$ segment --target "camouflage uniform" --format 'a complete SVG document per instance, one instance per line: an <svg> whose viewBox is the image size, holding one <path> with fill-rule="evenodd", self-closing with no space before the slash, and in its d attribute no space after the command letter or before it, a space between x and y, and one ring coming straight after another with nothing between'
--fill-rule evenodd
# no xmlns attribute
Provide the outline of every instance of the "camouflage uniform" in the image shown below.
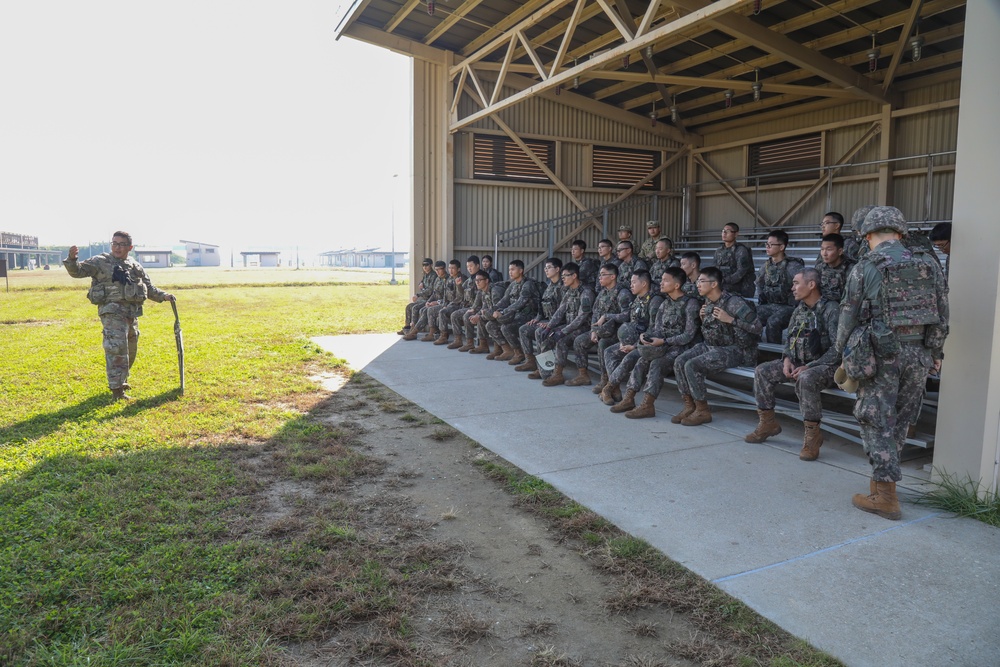
<svg viewBox="0 0 1000 667"><path fill-rule="evenodd" d="M529 322L521 326L518 331L518 336L521 350L526 354L532 354L532 342L536 337L540 324L547 322L559 307L565 289L560 279L548 282L541 296L538 314L538 321L533 324Z"/></svg>
<svg viewBox="0 0 1000 667"><path fill-rule="evenodd" d="M452 313L450 317L452 331L456 336L464 332L471 337L472 333L472 325L466 320L474 313L473 306L475 305L479 291L476 285L475 276L473 275L463 282L463 290L461 306Z"/></svg>
<svg viewBox="0 0 1000 667"><path fill-rule="evenodd" d="M499 299L497 292L496 285L491 283L488 289L480 292L480 297L477 303L479 308L476 312L480 317L476 330L480 344L488 344L490 340L488 332L490 323L494 321L492 313L496 310L495 304Z"/></svg>
<svg viewBox="0 0 1000 667"><path fill-rule="evenodd" d="M634 273L639 270L648 270L648 266L645 261L635 256L633 256L629 262L620 262L618 266L619 271L617 281L617 289L631 294L631 278Z"/></svg>
<svg viewBox="0 0 1000 667"><path fill-rule="evenodd" d="M842 237L844 241L843 254L843 261L852 265L857 262L861 243L857 237L851 232L842 232ZM822 254L819 254L814 264L814 268L821 269L825 263L822 258Z"/></svg>
<svg viewBox="0 0 1000 667"><path fill-rule="evenodd" d="M671 253L668 257L663 260L657 259L650 264L649 270L651 277L651 291L653 294L650 311L651 320L655 319L659 307L665 297L660 291L660 285L662 277L666 269L670 267L679 267L679 260Z"/></svg>
<svg viewBox="0 0 1000 667"><path fill-rule="evenodd" d="M502 274L498 270L494 268L490 268L487 272L490 278L491 284L496 284L505 282Z"/></svg>
<svg viewBox="0 0 1000 667"><path fill-rule="evenodd" d="M599 282L599 269L601 264L598 259L592 257L588 257L581 260L578 264L578 274L580 282L585 285L594 286L595 293L600 291Z"/></svg>
<svg viewBox="0 0 1000 667"><path fill-rule="evenodd" d="M638 361L640 355L637 344L639 336L647 331L651 323L650 316L650 307L653 293L648 292L644 295L635 297L629 307L628 314L628 321L621 326L618 332L619 342L608 347L604 354L604 367L609 375L609 385L619 385L627 378ZM631 352L622 352L622 345L630 345L637 346Z"/></svg>
<svg viewBox="0 0 1000 667"><path fill-rule="evenodd" d="M582 284L574 289L566 289L559 307L549 320L547 329L537 329L536 336L540 351L546 351L555 348L556 366L566 366L569 346L575 341L575 337L589 326L594 300L594 294L590 287Z"/></svg>
<svg viewBox="0 0 1000 667"><path fill-rule="evenodd" d="M448 278L439 276L435 274L431 286L430 292L423 306L419 311L419 315L413 328L419 331L426 331L429 324L437 322L435 306L428 307L426 304L436 302L442 306Z"/></svg>
<svg viewBox="0 0 1000 667"><path fill-rule="evenodd" d="M764 341L771 343L781 342L781 333L786 327L796 303L791 291L792 281L795 275L805 267L801 259L787 256L781 262L774 262L770 257L761 268L755 283L758 302L757 314L764 328Z"/></svg>
<svg viewBox="0 0 1000 667"><path fill-rule="evenodd" d="M637 256L650 264L656 260L655 248L657 243L663 237L662 235L656 238L648 237L642 243L638 251Z"/></svg>
<svg viewBox="0 0 1000 667"><path fill-rule="evenodd" d="M664 342L661 346L639 345L639 358L628 379L627 388L637 392L641 389L647 396L657 397L661 388L664 373L669 374L673 372L674 361L683 352L691 347L700 337L698 316L699 300L684 295L675 300L667 296L661 305L647 338L664 338Z"/></svg>
<svg viewBox="0 0 1000 667"><path fill-rule="evenodd" d="M415 291L416 301L412 301L405 306L405 321L404 328L410 328L419 318L420 314L428 300L435 282L438 277L433 270L428 274L424 274Z"/></svg>
<svg viewBox="0 0 1000 667"><path fill-rule="evenodd" d="M939 263L933 255L920 251L914 252L900 241L893 240L882 243L866 254L850 273L841 307L836 347L841 353L855 328L876 321L888 324L899 349L893 354L877 354L873 378L859 380L854 414L860 425L863 445L872 465L872 479L878 482L896 482L901 480L899 453L905 441L906 431L919 409L926 383L926 377L935 360L942 358L942 347L948 332L948 287ZM888 267L912 260L923 269L921 278L911 278L903 286L894 288L897 296L889 303L889 291L883 283L883 271ZM919 325L910 322L930 319L934 321Z"/></svg>
<svg viewBox="0 0 1000 667"><path fill-rule="evenodd" d="M788 381L783 368L785 358L790 359L794 368L805 366L807 370L802 371L795 383L795 389L804 421L818 422L822 420L821 391L833 385L833 376L840 362L840 356L835 347L839 318L839 303L822 297L812 308L800 301L790 319L782 359L766 362L755 367L754 392L758 410L773 410L775 406L774 390L780 384Z"/></svg>
<svg viewBox="0 0 1000 667"><path fill-rule="evenodd" d="M603 356L607 348L616 341L615 334L619 325L611 316L621 313L616 290L613 286L609 289L601 289L594 302L590 324L590 329L578 335L575 339L573 345L575 356L575 361L578 368L584 368L588 366L588 359L589 351L596 345L598 349L598 356L601 372L605 371ZM605 323L598 327L596 323L603 316L607 316ZM590 338L595 332L599 340L595 344Z"/></svg>
<svg viewBox="0 0 1000 667"><path fill-rule="evenodd" d="M755 276L752 252L745 244L735 243L731 247L721 246L714 253L714 266L721 270L723 274L723 283L720 287L725 291L748 298L753 297Z"/></svg>
<svg viewBox="0 0 1000 667"><path fill-rule="evenodd" d="M117 259L110 253L103 253L81 262L76 259L66 259L63 263L70 276L74 278L91 278L91 286L87 295L89 300L97 306L103 329L103 347L105 352L107 382L111 390L128 388L129 371L136 358L139 333L138 319L143 313L143 303L146 298L161 303L170 297L167 293L153 286L143 267L133 258Z"/></svg>
<svg viewBox="0 0 1000 667"><path fill-rule="evenodd" d="M449 329L449 324L452 320L450 316L463 307L465 296L465 284L475 283L462 273L455 277L449 276L446 282L444 296L444 303L437 308L437 316L435 320L439 331L447 333ZM455 333L461 332L460 328L454 328ZM462 280L461 284L458 283L458 277Z"/></svg>
<svg viewBox="0 0 1000 667"><path fill-rule="evenodd" d="M530 278L523 278L520 282L510 281L503 298L496 303L495 309L501 313L498 319L487 324L487 329L492 339L496 342L509 345L516 349L520 350L520 343L518 335L520 327L535 317L538 311L538 283Z"/></svg>
<svg viewBox="0 0 1000 667"><path fill-rule="evenodd" d="M681 395L690 395L696 401L707 401L706 375L731 367L756 365L757 348L762 326L753 309L742 297L724 292L716 303L707 300L701 308L702 317L701 330L703 341L678 356L674 364L674 373ZM725 323L715 317L711 312L717 306L736 319L732 323Z"/></svg>
<svg viewBox="0 0 1000 667"><path fill-rule="evenodd" d="M842 300L847 278L854 263L847 259L845 254L842 258L841 263L836 267L832 267L822 261L816 268L820 273L820 292L823 297L838 303Z"/></svg>

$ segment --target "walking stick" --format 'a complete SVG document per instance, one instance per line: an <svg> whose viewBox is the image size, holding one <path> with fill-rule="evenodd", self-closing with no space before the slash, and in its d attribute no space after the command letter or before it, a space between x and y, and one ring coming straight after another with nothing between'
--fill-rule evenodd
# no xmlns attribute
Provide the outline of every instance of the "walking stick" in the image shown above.
<svg viewBox="0 0 1000 667"><path fill-rule="evenodd" d="M174 331L178 357L180 386L180 394L184 395L185 383L184 356L183 340L176 303L173 299L171 305L175 316Z"/></svg>

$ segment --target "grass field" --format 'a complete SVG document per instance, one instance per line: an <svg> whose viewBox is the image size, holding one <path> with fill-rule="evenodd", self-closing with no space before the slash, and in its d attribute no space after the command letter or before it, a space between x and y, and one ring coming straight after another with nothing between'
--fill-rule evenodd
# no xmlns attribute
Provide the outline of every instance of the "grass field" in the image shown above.
<svg viewBox="0 0 1000 667"><path fill-rule="evenodd" d="M338 478L366 464L363 458L336 444L347 436L304 415L318 398L310 374L337 364L308 340L312 335L395 330L409 291L404 286L330 284L233 286L278 273L206 271L212 289L181 285L189 269L152 274L158 286L176 292L186 346L187 391L179 397L170 305L150 303L141 322L140 352L132 376L134 401L111 404L106 385L100 327L95 308L85 300L86 281L70 281L61 270L15 276L10 294L0 291L0 356L7 363L0 393L0 664L50 665L185 664L266 664L273 656L273 638L294 639L322 621L301 618L287 631L292 599L281 592L290 580L301 581L320 558L324 541L339 539L334 514L316 525L311 539L285 541L254 533L256 476L240 462L262 449L281 449L277 462L289 476ZM303 272L286 271L297 284Z"/></svg>

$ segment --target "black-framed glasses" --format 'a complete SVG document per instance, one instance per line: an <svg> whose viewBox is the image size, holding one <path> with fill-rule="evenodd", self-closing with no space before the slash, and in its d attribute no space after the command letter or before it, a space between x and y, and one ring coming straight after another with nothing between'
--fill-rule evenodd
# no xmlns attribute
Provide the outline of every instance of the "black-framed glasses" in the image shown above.
<svg viewBox="0 0 1000 667"><path fill-rule="evenodd" d="M114 248L127 248L131 245L127 242L112 242L111 245Z"/></svg>
<svg viewBox="0 0 1000 667"><path fill-rule="evenodd" d="M615 274L607 272L600 272L599 275L601 277L611 277L615 276Z"/></svg>
<svg viewBox="0 0 1000 667"><path fill-rule="evenodd" d="M769 248L778 247L782 247L786 244L780 243L774 243L766 242L764 246Z"/></svg>

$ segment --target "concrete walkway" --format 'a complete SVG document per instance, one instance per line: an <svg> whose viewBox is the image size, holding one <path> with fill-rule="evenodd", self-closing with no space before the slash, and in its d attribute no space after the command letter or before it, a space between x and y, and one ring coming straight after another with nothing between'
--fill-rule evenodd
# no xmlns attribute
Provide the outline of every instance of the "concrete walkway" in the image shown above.
<svg viewBox="0 0 1000 667"><path fill-rule="evenodd" d="M782 627L852 666L1000 666L1000 530L909 503L903 506L903 521L893 522L853 509L850 495L868 488L869 466L858 445L827 437L818 463L800 462L801 425L783 418L784 433L761 445L746 445L742 436L754 427L756 415L741 410L716 410L712 424L690 428L670 423L669 417L681 408L675 389L667 385L656 403L658 414L655 419L633 420L609 413L588 388L544 387L503 363L392 335L321 337L314 341L527 472L535 475L730 593ZM926 476L913 466L901 485L913 490L924 485Z"/></svg>

